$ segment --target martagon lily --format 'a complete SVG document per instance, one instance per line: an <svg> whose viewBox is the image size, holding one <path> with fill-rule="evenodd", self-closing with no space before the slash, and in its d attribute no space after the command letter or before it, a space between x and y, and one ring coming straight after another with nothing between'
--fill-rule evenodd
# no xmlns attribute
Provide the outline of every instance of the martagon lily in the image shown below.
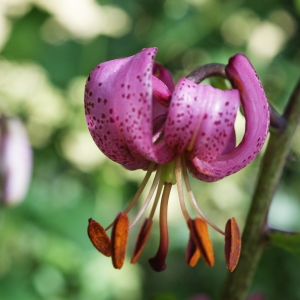
<svg viewBox="0 0 300 300"><path fill-rule="evenodd" d="M167 220L168 200L172 186L177 183L178 195L182 212L190 232L186 254L187 263L191 266L195 265L201 255L208 266L212 266L214 262L213 246L209 236L207 224L225 236L225 256L228 269L232 272L238 263L241 246L241 239L238 226L234 218L228 220L224 231L220 229L206 217L197 205L189 180L187 170L196 178L208 182L217 181L242 169L254 159L265 142L269 125L269 108L264 91L254 69L245 55L237 54L231 58L226 66L221 67L221 71L215 71L215 65L205 67L209 75L220 75L227 78L233 87L229 90L220 90L209 85L199 84L198 70L186 78L180 79L175 88L170 71L154 61L157 48L147 48L130 57L110 61L99 64L89 75L85 89L85 111L87 124L95 143L106 156L130 170L141 169L147 170L145 177L135 196L124 211L119 213L112 224L105 229L93 219L89 219L88 234L95 247L106 256L111 256L114 267L120 269L124 262L129 229L136 224L154 197L154 202L149 216L144 220L137 238L131 261L136 263L145 246L151 230L153 216L160 199L160 241L159 248L155 256L149 260L151 267L158 272L166 268L165 260L168 248L168 229ZM152 185L144 203L131 224L127 215L139 198L152 172L156 172ZM236 146L234 123L240 104L246 120L245 132L242 141ZM199 217L192 219L186 208L183 181L192 205ZM111 241L105 231L112 227Z"/></svg>

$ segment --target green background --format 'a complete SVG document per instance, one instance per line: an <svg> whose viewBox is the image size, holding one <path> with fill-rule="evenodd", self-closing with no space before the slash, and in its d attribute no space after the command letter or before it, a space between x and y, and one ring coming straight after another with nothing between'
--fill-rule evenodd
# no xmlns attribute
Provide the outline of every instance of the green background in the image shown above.
<svg viewBox="0 0 300 300"><path fill-rule="evenodd" d="M188 239L188 230L181 213L175 187L169 202L169 222L170 244L166 271L158 274L151 270L147 261L156 254L159 238L157 216L145 251L136 265L130 265L130 258L139 225L130 230L127 261L121 271L114 269L110 260L97 252L89 241L86 231L88 218L92 217L104 226L108 225L133 197L143 177L143 171L128 171L104 157L93 143L85 123L83 100L85 80L94 66L103 61L133 55L145 47L158 46L157 60L170 69L176 81L200 65L213 62L226 63L231 56L241 51L249 57L263 83L269 101L281 112L300 74L300 1L278 1L166 0L127 1L63 0L58 1L36 0L5 0L2 5L0 17L0 111L5 114L19 116L25 123L34 151L34 162L31 186L24 202L15 207L1 206L0 211L0 300L113 299L190 299L204 293L215 300L228 271L224 261L224 239L218 234L211 231L216 257L215 267L207 268L202 260L192 269L185 262L185 250ZM243 229L261 158L261 153L250 165L240 172L216 183L206 183L192 180L193 189L199 205L221 229L233 215ZM287 252L271 246L266 248L249 293L262 293L266 299L300 299L300 259ZM293 140L293 149L271 208L269 220L271 226L287 230L300 231L300 129ZM243 117L236 124L239 135L243 132ZM138 204L128 216L132 219L138 210Z"/></svg>

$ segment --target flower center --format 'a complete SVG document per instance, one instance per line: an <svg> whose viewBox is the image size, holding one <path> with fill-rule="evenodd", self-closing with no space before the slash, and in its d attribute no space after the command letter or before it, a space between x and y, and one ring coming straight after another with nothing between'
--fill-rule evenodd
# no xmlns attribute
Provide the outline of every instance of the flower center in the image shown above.
<svg viewBox="0 0 300 300"><path fill-rule="evenodd" d="M214 255L207 227L208 224L220 233L224 235L225 233L210 221L203 213L198 206L194 197L188 177L184 156L179 156L173 161L164 165L159 165L151 163L143 181L134 197L123 212L119 213L114 221L104 230L99 224L100 237L106 242L100 248L110 248L107 244L109 239L105 232L113 226L111 244L113 264L116 268L121 268L124 262L128 233L129 229L133 227L141 217L147 208L156 191L153 204L148 218L145 219L138 234L131 261L133 264L137 262L148 240L153 222L153 217L160 199L160 213L159 217L160 237L160 241L158 250L155 256L149 260L151 267L156 271L162 271L167 268L165 261L168 250L168 225L167 216L169 196L173 185L177 183L178 194L182 212L190 231L190 238L187 250L187 261L190 266L194 266L198 260L201 252L206 264L210 266L214 264ZM146 199L130 225L127 215L128 213L136 203L141 195L149 179L156 167L156 173ZM183 187L183 178L188 195L192 205L200 217L193 220L190 216L186 208ZM95 238L91 237L89 230L89 235L93 243L98 250L102 252L95 244ZM96 226L93 220L90 220L90 226ZM108 256L106 249L104 254Z"/></svg>
<svg viewBox="0 0 300 300"><path fill-rule="evenodd" d="M214 266L214 255L212 243L210 239L207 225L209 225L221 234L225 236L225 257L229 270L232 272L237 264L241 247L241 241L238 227L234 218L230 219L226 224L225 233L220 229L205 216L198 206L194 197L189 180L184 155L176 157L174 161L164 165L159 165L155 163L151 163L143 181L136 194L123 212L120 212L112 223L105 230L100 224L89 218L88 235L96 248L102 253L107 256L112 256L112 261L115 268L120 269L124 264L129 229L135 225L144 213L156 191L153 204L148 218L144 220L138 235L131 260L131 263L135 264L141 255L149 237L153 222L153 217L160 199L160 212L159 216L160 238L159 248L155 256L148 261L154 270L159 272L166 269L166 264L165 262L168 250L168 224L167 220L168 202L172 186L177 183L177 187L180 204L182 212L190 232L190 235L186 252L186 261L191 266L195 266L201 255L208 266ZM156 173L147 196L141 208L131 223L129 223L128 213L136 203L141 195L149 179L156 167ZM192 219L187 211L184 197L183 182L185 183L186 189L192 206L200 217ZM112 236L111 241L105 231L112 227Z"/></svg>

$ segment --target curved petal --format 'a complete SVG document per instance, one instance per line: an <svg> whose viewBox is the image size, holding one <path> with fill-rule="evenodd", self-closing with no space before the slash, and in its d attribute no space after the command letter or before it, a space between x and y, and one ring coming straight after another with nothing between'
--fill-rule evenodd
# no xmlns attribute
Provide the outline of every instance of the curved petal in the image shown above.
<svg viewBox="0 0 300 300"><path fill-rule="evenodd" d="M133 156L122 137L118 129L114 109L115 105L115 101L111 101L112 99L111 95L114 89L114 84L116 80L114 73L124 66L128 60L128 58L123 59L119 59L99 64L90 74L87 80L85 90L84 101L86 120L89 130L96 144L103 153L111 159L121 164L128 169L135 169L147 167L148 161L140 156Z"/></svg>
<svg viewBox="0 0 300 300"><path fill-rule="evenodd" d="M165 128L165 137L168 145L177 149L179 154L187 150L187 156L192 158L196 156L200 159L208 162L216 159L225 149L232 135L236 114L240 102L238 90L230 90L224 91L212 87L208 85L199 85L194 83L188 79L184 78L179 81L173 94Z"/></svg>
<svg viewBox="0 0 300 300"><path fill-rule="evenodd" d="M157 62L154 62L153 69L153 75L162 81L168 88L171 93L173 93L175 87L174 86L173 79L171 74L168 69L167 69Z"/></svg>
<svg viewBox="0 0 300 300"><path fill-rule="evenodd" d="M202 120L192 148L190 157L196 157L207 162L210 162L216 159L222 154L229 143L232 135L232 131L234 131L234 124L236 116L240 103L240 98L237 90L228 90L224 91L219 89L212 88L211 86L203 86L203 94L201 94L202 101L207 101L204 115Z"/></svg>
<svg viewBox="0 0 300 300"><path fill-rule="evenodd" d="M172 160L174 156L174 151L170 148L161 140L156 144L153 143L153 119L157 116L167 112L167 108L163 107L157 102L153 96L152 78L153 66L153 60L157 50L156 48L144 49L136 55L126 58L111 61L101 64L91 73L87 82L85 94L85 107L86 117L89 129L97 145L108 157L130 169L145 168L149 160L159 163L166 163Z"/></svg>
<svg viewBox="0 0 300 300"><path fill-rule="evenodd" d="M236 136L234 128L232 128L232 130L230 134L230 136L225 148L222 153L222 154L226 154L234 150L236 146Z"/></svg>
<svg viewBox="0 0 300 300"><path fill-rule="evenodd" d="M147 159L162 164L170 162L175 156L174 150L168 147L162 139L156 144L153 143L153 120L156 116L157 109L153 110L153 89L152 84L153 60L157 51L156 48L144 49L133 57L127 62L126 67L119 71L119 79L114 97L120 100L115 107L116 111L117 122L120 132L131 152L141 155Z"/></svg>
<svg viewBox="0 0 300 300"><path fill-rule="evenodd" d="M269 109L265 93L254 69L247 57L242 54L237 54L229 60L229 63L226 67L226 73L233 87L239 90L243 109L245 115L246 123L245 133L242 141L234 150L229 153L224 154L220 156L214 161L210 163L205 162L196 157L186 162L192 174L200 180L209 181L215 181L238 171L243 168L254 159L262 147L266 139L269 126Z"/></svg>

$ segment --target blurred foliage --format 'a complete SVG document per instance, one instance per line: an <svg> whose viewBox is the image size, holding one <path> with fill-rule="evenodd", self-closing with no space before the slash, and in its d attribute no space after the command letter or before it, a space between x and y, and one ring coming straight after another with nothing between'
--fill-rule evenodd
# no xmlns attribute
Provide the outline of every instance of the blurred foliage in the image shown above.
<svg viewBox="0 0 300 300"><path fill-rule="evenodd" d="M239 51L248 55L263 82L269 101L281 112L300 74L300 0L293 1L181 0L112 1L108 0L62 0L58 1L36 0L3 0L0 15L0 110L6 114L19 116L24 120L34 149L34 169L32 183L26 199L19 207L0 207L0 300L21 299L105 299L188 299L198 294L206 294L215 300L227 271L223 255L223 238L212 232L216 254L216 266L208 269L202 261L193 269L185 264L185 249L188 238L188 229L181 214L175 191L170 202L170 247L167 261L168 269L161 273L152 272L146 260L155 254L158 243L158 227L156 223L145 251L137 265L130 265L128 258L122 271L114 270L109 259L101 256L92 246L86 234L88 218L93 217L104 225L109 224L133 196L142 178L143 171L130 172L107 160L94 145L86 127L83 109L83 95L85 79L93 67L103 61L135 54L144 47L156 46L160 49L156 58L171 70L176 81L200 65L213 62L226 63L229 57ZM232 215L243 226L260 161L260 156L252 164L237 174L213 184L193 181L194 190L200 206L221 228ZM260 291L266 295L266 299L300 299L299 273L300 265L299 259L270 246L265 252L250 291ZM287 230L300 230L300 184L300 130L298 130L293 145L293 151L271 209L269 220L272 226ZM128 252L132 251L137 229L131 231ZM243 122L239 120L237 124L242 132Z"/></svg>
<svg viewBox="0 0 300 300"><path fill-rule="evenodd" d="M285 250L299 257L300 257L300 233L291 233L293 234L286 232L276 232L272 233L272 231L269 235L271 242L272 245L276 246Z"/></svg>

